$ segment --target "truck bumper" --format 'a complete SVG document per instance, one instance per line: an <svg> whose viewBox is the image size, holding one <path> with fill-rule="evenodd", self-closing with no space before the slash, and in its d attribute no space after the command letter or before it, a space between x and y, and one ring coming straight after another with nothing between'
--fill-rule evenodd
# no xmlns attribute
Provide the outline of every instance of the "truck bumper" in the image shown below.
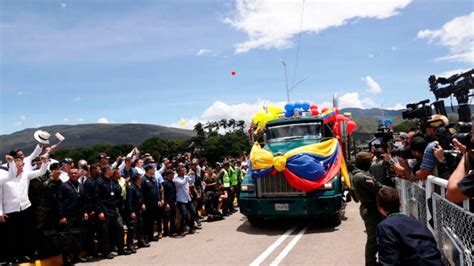
<svg viewBox="0 0 474 266"><path fill-rule="evenodd" d="M335 196L331 196L296 198L239 198L239 204L240 212L246 216L259 217L325 217L337 214L341 210L343 201L341 194Z"/></svg>

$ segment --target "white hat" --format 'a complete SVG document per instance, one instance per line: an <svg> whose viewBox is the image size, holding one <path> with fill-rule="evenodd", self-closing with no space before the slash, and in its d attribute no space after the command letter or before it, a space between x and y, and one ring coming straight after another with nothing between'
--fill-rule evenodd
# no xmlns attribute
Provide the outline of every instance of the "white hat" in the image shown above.
<svg viewBox="0 0 474 266"><path fill-rule="evenodd" d="M34 134L34 138L40 143L45 144L49 144L49 139L51 135L47 132L42 130L37 130Z"/></svg>

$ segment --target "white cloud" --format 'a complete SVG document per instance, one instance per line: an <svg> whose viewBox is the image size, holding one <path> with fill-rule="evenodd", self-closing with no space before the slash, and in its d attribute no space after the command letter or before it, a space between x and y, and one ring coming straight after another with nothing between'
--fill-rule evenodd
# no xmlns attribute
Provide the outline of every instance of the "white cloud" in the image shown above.
<svg viewBox="0 0 474 266"><path fill-rule="evenodd" d="M108 124L109 122L109 120L107 118L103 117L99 119L98 119L97 123L104 124Z"/></svg>
<svg viewBox="0 0 474 266"><path fill-rule="evenodd" d="M14 125L16 126L14 127L21 127L23 125L22 121L18 120L20 121L16 121Z"/></svg>
<svg viewBox="0 0 474 266"><path fill-rule="evenodd" d="M392 46L391 49L394 53L396 51L399 49L395 46Z"/></svg>
<svg viewBox="0 0 474 266"><path fill-rule="evenodd" d="M347 108L351 107L358 108L367 109L371 108L378 107L378 106L372 98L368 97L361 99L359 93L357 92L349 92L339 97L339 108Z"/></svg>
<svg viewBox="0 0 474 266"><path fill-rule="evenodd" d="M406 106L399 103L397 103L393 106L386 109L391 110L399 110L406 109Z"/></svg>
<svg viewBox="0 0 474 266"><path fill-rule="evenodd" d="M251 103L228 104L221 101L216 101L210 106L198 117L186 118L182 118L179 120L168 125L168 126L172 127L189 129L193 129L194 125L200 122L205 123L208 121L218 121L222 119L228 119L243 120L248 123L253 115L254 115L266 105L272 104L283 108L286 102L272 102L264 100L258 100L258 101ZM370 108L379 107L379 105L370 97L361 98L358 92L348 92L339 97L339 108L344 108L353 107L366 109ZM317 103L319 109L332 106L332 102L327 101ZM315 102L308 100L304 100L308 102Z"/></svg>
<svg viewBox="0 0 474 266"><path fill-rule="evenodd" d="M224 21L238 30L245 32L249 38L245 41L237 44L235 48L235 53L243 53L255 48L287 48L292 46L291 38L300 32L300 27L302 8L302 3L297 4L293 1L281 0L236 0L236 9L230 17L227 17ZM321 1L315 0L307 0L305 3L301 32L319 32L332 27L338 27L344 25L353 19L366 18L384 19L398 14L399 10L405 8L412 0L405 0L380 1L366 0L357 1L341 0Z"/></svg>
<svg viewBox="0 0 474 266"><path fill-rule="evenodd" d="M375 56L373 54L369 54L368 56L369 58L373 58Z"/></svg>
<svg viewBox="0 0 474 266"><path fill-rule="evenodd" d="M62 8L66 8L67 4L63 2L61 2L61 6Z"/></svg>
<svg viewBox="0 0 474 266"><path fill-rule="evenodd" d="M208 55L212 53L212 50L208 49L201 49L194 55L197 56L201 56Z"/></svg>
<svg viewBox="0 0 474 266"><path fill-rule="evenodd" d="M64 118L64 120L63 118L64 122L69 122L69 118Z"/></svg>
<svg viewBox="0 0 474 266"><path fill-rule="evenodd" d="M17 96L21 96L25 94L24 93L23 91L18 91L17 94Z"/></svg>
<svg viewBox="0 0 474 266"><path fill-rule="evenodd" d="M21 115L20 118L20 120L24 121L28 118L24 115Z"/></svg>
<svg viewBox="0 0 474 266"><path fill-rule="evenodd" d="M77 121L80 122L84 122L84 119L82 118L78 118Z"/></svg>
<svg viewBox="0 0 474 266"><path fill-rule="evenodd" d="M434 60L439 61L456 61L474 63L474 32L473 28L474 12L471 12L469 15L457 17L446 23L439 29L433 30L423 30L418 32L417 37L423 39L428 39L429 44L436 40L440 44L449 48L450 54L446 56L439 57Z"/></svg>
<svg viewBox="0 0 474 266"><path fill-rule="evenodd" d="M78 96L73 98L73 102L80 102L81 101L81 97Z"/></svg>
<svg viewBox="0 0 474 266"><path fill-rule="evenodd" d="M360 79L364 81L365 81L368 87L368 89L367 91L373 94L377 94L381 92L382 91L380 86L379 85L374 79L369 76L367 76Z"/></svg>

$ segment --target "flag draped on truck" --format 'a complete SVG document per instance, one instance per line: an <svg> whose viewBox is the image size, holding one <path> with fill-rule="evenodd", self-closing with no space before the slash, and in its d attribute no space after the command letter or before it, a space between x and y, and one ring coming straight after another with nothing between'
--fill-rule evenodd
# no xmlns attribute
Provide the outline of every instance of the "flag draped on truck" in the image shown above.
<svg viewBox="0 0 474 266"><path fill-rule="evenodd" d="M329 182L340 173L342 175L347 186L350 187L349 175L346 166L342 150L337 139L334 138L320 143L303 146L289 151L283 155L274 156L271 152L261 148L259 144L255 143L250 154L250 168L252 177L256 179L270 173L274 175L278 172L282 172L290 186L305 192L309 192L322 187Z"/></svg>

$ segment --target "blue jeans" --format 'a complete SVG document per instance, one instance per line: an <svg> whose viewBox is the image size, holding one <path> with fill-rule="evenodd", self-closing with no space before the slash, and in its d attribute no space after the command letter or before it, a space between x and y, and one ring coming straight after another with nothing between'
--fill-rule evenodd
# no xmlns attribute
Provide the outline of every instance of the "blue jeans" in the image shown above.
<svg viewBox="0 0 474 266"><path fill-rule="evenodd" d="M181 220L180 224L181 226L181 230L183 230L185 224L186 225L190 228L190 229L194 227L194 223L196 215L195 209L191 203L191 202L186 203L178 202L177 201L178 208L181 216Z"/></svg>

